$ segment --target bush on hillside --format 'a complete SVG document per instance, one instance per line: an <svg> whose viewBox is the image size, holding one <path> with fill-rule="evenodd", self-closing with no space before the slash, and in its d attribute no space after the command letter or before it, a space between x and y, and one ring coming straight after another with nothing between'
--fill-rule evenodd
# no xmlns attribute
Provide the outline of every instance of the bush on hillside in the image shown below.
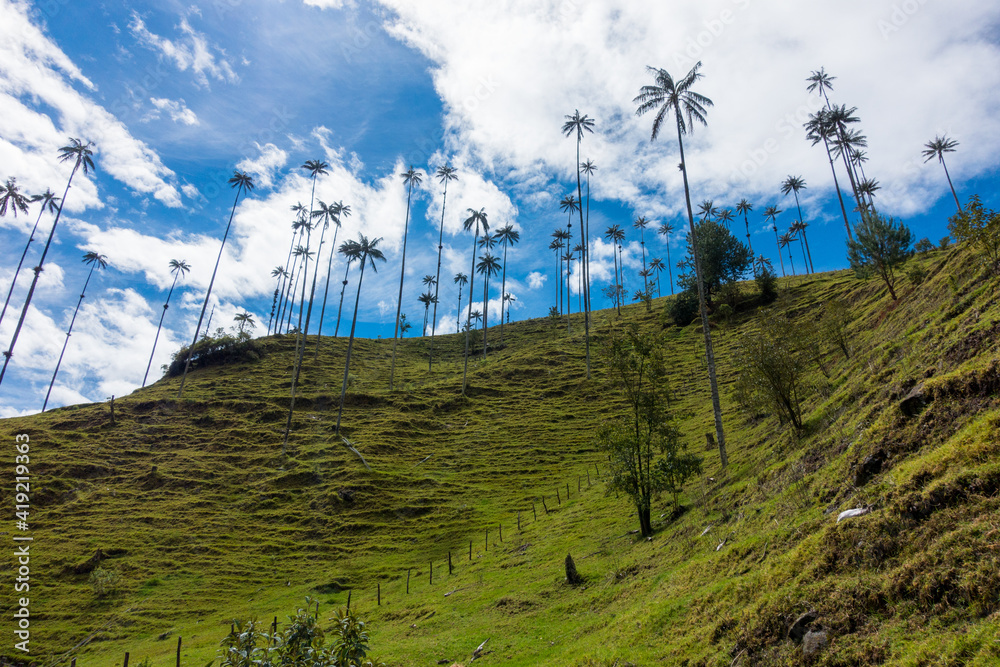
<svg viewBox="0 0 1000 667"><path fill-rule="evenodd" d="M948 225L950 231L958 242L967 242L978 250L984 262L995 272L1000 272L1000 214L983 206L977 194L970 198L964 210L950 218Z"/></svg>
<svg viewBox="0 0 1000 667"><path fill-rule="evenodd" d="M801 404L804 387L805 365L800 358L799 351L798 331L790 322L778 320L772 317L761 316L758 320L756 330L748 332L737 340L734 361L737 377L735 388L736 399L741 408L752 417L763 414L777 414L781 423L788 421L797 429L802 429Z"/></svg>
<svg viewBox="0 0 1000 667"><path fill-rule="evenodd" d="M672 299L667 303L666 310L667 317L677 326L686 326L692 322L698 316L699 310L699 299L696 291L692 289L687 289L680 292Z"/></svg>
<svg viewBox="0 0 1000 667"><path fill-rule="evenodd" d="M766 267L757 273L755 280L759 292L761 304L769 304L776 300L778 295L777 286L777 278L774 272Z"/></svg>
<svg viewBox="0 0 1000 667"><path fill-rule="evenodd" d="M258 360L264 356L264 351L261 345L250 337L249 333L243 332L236 335L226 334L223 330L218 329L215 336L206 336L202 338L194 345L191 360L191 367L196 368ZM174 354L173 359L167 370L167 377L174 377L182 374L187 360L189 347L184 347Z"/></svg>
<svg viewBox="0 0 1000 667"><path fill-rule="evenodd" d="M855 227L855 239L848 241L848 257L851 267L859 278L866 279L874 275L879 276L887 287L893 301L897 299L895 288L898 278L897 271L911 255L910 247L913 237L907 226L891 217L887 218L876 212L864 215L861 222Z"/></svg>
<svg viewBox="0 0 1000 667"><path fill-rule="evenodd" d="M914 246L914 251L919 254L924 255L931 250L934 249L934 245L928 238L924 237L918 241Z"/></svg>
<svg viewBox="0 0 1000 667"><path fill-rule="evenodd" d="M706 302L711 305L714 296L725 285L741 280L752 267L752 254L747 246L742 243L725 227L717 222L707 220L695 225L695 236L698 246L702 279ZM691 251L691 234L688 233L688 254L678 265L686 271L678 277L678 282L682 288L692 290L697 294L697 282L693 255Z"/></svg>

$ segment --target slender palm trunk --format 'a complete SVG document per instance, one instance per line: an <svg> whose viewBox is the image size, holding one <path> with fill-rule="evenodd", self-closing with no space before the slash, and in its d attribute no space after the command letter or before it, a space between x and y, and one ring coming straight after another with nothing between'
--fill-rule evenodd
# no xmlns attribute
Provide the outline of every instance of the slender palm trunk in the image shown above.
<svg viewBox="0 0 1000 667"><path fill-rule="evenodd" d="M279 334L280 324L283 320L283 308L288 284L294 275L294 267L290 266L294 261L292 254L295 242L296 232L294 229L293 232L288 253L284 267L291 268L281 278L279 285L281 292L278 302L278 317L275 323L275 329L274 333Z"/></svg>
<svg viewBox="0 0 1000 667"><path fill-rule="evenodd" d="M486 359L487 343L488 321L488 306L489 284L489 271L487 268L487 271L484 275L484 297L483 320L483 359Z"/></svg>
<svg viewBox="0 0 1000 667"><path fill-rule="evenodd" d="M2 310L0 313L0 324L2 322L12 296L18 276L30 247L45 209L44 202L40 210L30 235L12 279L11 285Z"/></svg>
<svg viewBox="0 0 1000 667"><path fill-rule="evenodd" d="M270 335L273 322L274 322L278 301L280 285L280 277L279 280L279 287L277 285L273 295L272 303L272 307L269 316L267 331L267 335Z"/></svg>
<svg viewBox="0 0 1000 667"><path fill-rule="evenodd" d="M949 173L944 159L942 154L940 161L943 167L951 190L959 213L961 214L963 210L958 198Z"/></svg>
<svg viewBox="0 0 1000 667"><path fill-rule="evenodd" d="M186 378L194 351L194 349L211 294L218 269L234 216L236 207L243 188L242 182L238 185L236 195L229 219L220 248L203 304L198 323L186 358L185 367L180 384L177 398L181 399Z"/></svg>
<svg viewBox="0 0 1000 667"><path fill-rule="evenodd" d="M808 260L810 268L812 273L816 273L812 263L811 254L805 229L802 229L802 237L804 241Z"/></svg>
<svg viewBox="0 0 1000 667"><path fill-rule="evenodd" d="M502 275L501 304L500 323L500 340L502 345L503 339L504 313L505 301L505 279L506 273L507 251L507 244L505 241L504 246L503 268Z"/></svg>
<svg viewBox="0 0 1000 667"><path fill-rule="evenodd" d="M314 354L314 362L318 359L322 328L325 316L325 309L327 302L329 288L332 269L332 262L336 249L336 242L340 227L338 224L332 243L328 263L328 268L324 290L324 294L318 326L316 348Z"/></svg>
<svg viewBox="0 0 1000 667"><path fill-rule="evenodd" d="M836 173L832 156L827 139L824 135L823 140L826 151L828 155L828 159L831 169L840 206L849 240L853 242L853 237L849 220L844 203L843 198Z"/></svg>
<svg viewBox="0 0 1000 667"><path fill-rule="evenodd" d="M403 250L401 262L400 281L397 303L397 311L394 331L393 348L390 375L390 391L393 391L395 365L398 341L402 298L405 272L406 250L408 231L408 224L412 187L412 181L408 187L408 193L406 215L404 225Z"/></svg>
<svg viewBox="0 0 1000 667"><path fill-rule="evenodd" d="M568 250L566 257L566 308L567 332L571 334L571 305L572 301L571 286L571 256Z"/></svg>
<svg viewBox="0 0 1000 667"><path fill-rule="evenodd" d="M344 296L347 284L348 284L348 276L351 262L348 260L344 278L342 282L342 289L340 295L340 304L338 307L338 314L334 337L337 337L339 332L339 326L341 319L341 315Z"/></svg>
<svg viewBox="0 0 1000 667"><path fill-rule="evenodd" d="M615 290L614 303L619 317L620 315L620 298L621 290L619 278L618 258L617 247L617 242L613 240L612 250L614 265L614 274Z"/></svg>
<svg viewBox="0 0 1000 667"><path fill-rule="evenodd" d="M156 334L154 338L154 342L149 362L141 386L145 386L154 356L159 334L168 308L170 299L178 278L179 277L177 273L175 273L174 278L162 311Z"/></svg>
<svg viewBox="0 0 1000 667"><path fill-rule="evenodd" d="M433 356L433 338L436 334L436 313L439 295L441 266L442 262L443 242L443 226L445 218L445 212L446 204L448 179L444 178L444 184L442 208L442 215L439 232L438 256L433 309L431 328L431 333L432 339L430 342L428 365L429 372L432 368Z"/></svg>
<svg viewBox="0 0 1000 667"><path fill-rule="evenodd" d="M460 283L459 285L458 306L456 320L456 332L460 332L461 328L460 321L460 317L462 294L462 287Z"/></svg>
<svg viewBox="0 0 1000 667"><path fill-rule="evenodd" d="M61 365L75 322L77 316L93 273L97 265L96 261L92 266L88 275L66 334L66 338L57 362L43 405L42 412L46 411L48 402Z"/></svg>
<svg viewBox="0 0 1000 667"><path fill-rule="evenodd" d="M339 436L340 428L346 393L346 389L349 377L349 372L351 356L357 320L358 305L360 298L360 290L362 285L367 255L362 255L361 260L361 270L359 278L354 311L346 356L345 366L338 414L335 432L335 436Z"/></svg>
<svg viewBox="0 0 1000 667"><path fill-rule="evenodd" d="M791 247L788 247L789 256L790 260L790 264L793 275L793 277L797 275L794 268L794 263L792 254L791 249ZM788 244L789 246L792 244Z"/></svg>
<svg viewBox="0 0 1000 667"><path fill-rule="evenodd" d="M669 245L669 238L668 236L667 246L667 250L668 260L667 264L668 272L668 276L670 284L671 295L675 294L674 293L674 286L672 276L672 270L670 254Z"/></svg>
<svg viewBox="0 0 1000 667"><path fill-rule="evenodd" d="M589 209L590 187L590 176L588 173L587 183L588 189L588 193L586 205L586 213L584 229L584 234L585 240L584 251L585 257L584 262L585 268L584 279L586 283L586 290L585 294L586 302L586 306L588 314L592 312L591 287L589 268Z"/></svg>
<svg viewBox="0 0 1000 667"><path fill-rule="evenodd" d="M799 222L804 224L804 222L798 197L797 190L793 190L794 195L799 216ZM808 250L808 245L806 240L806 249L809 271L809 273L814 273L815 271L812 264L811 255ZM802 229L802 238L805 238L805 229Z"/></svg>
<svg viewBox="0 0 1000 667"><path fill-rule="evenodd" d="M749 226L748 219L746 211L744 211L745 226L746 230L746 235L748 242L748 248L750 251L750 255L752 259L753 253L751 241L751 235L749 230ZM757 275L756 266L752 261L752 266L755 279Z"/></svg>
<svg viewBox="0 0 1000 667"><path fill-rule="evenodd" d="M646 269L645 247L644 242L644 229L640 228L641 239L640 243L642 252L643 276L644 284L644 292L647 293L649 292Z"/></svg>
<svg viewBox="0 0 1000 667"><path fill-rule="evenodd" d="M0 383L1 385L8 365L13 355L14 349L30 305L40 275L43 270L43 265L52 241L65 204L72 181L84 157L79 155L69 178L54 221L38 264L33 270L34 276L21 311L10 345L4 353L4 363L0 373Z"/></svg>
<svg viewBox="0 0 1000 667"><path fill-rule="evenodd" d="M692 253L694 259L698 289L700 312L705 343L717 439L723 469L728 465L728 458L725 445L725 437L722 420L720 399L716 375L715 362L703 283L699 252L696 241L694 222L680 123L680 109L676 106L674 110L677 121L677 128L687 211L688 213Z"/></svg>
<svg viewBox="0 0 1000 667"><path fill-rule="evenodd" d="M587 280L586 269L587 239L583 209L581 205L579 209L580 230L582 245L582 254L580 259L582 266L581 270L584 278L583 294L584 298L585 351L587 379L591 378L589 327L590 314L589 303L589 280ZM580 168L580 144L581 136L578 132L576 168L578 192L578 202L582 204L582 190ZM588 201L589 199L589 183L588 185Z"/></svg>
<svg viewBox="0 0 1000 667"><path fill-rule="evenodd" d="M281 300L284 304L279 307L279 320L275 330L277 334L284 325L286 333L290 329L291 315L294 297L294 289L297 284L299 267L298 262L299 256L290 254L291 266L283 288ZM299 234L299 245L301 245L301 229ZM293 233L293 245L296 237Z"/></svg>
<svg viewBox="0 0 1000 667"><path fill-rule="evenodd" d="M782 277L786 277L786 275L783 263L783 259L781 253L781 248L776 226L772 221L772 227L775 234L776 240L776 245L778 250L779 260L782 272Z"/></svg>
<svg viewBox="0 0 1000 667"><path fill-rule="evenodd" d="M472 265L470 271L470 295L468 307L467 327L465 341L465 349L463 375L462 395L466 396L467 380L467 373L471 327L472 303L472 296L474 292L475 258L475 253L478 242L478 232L479 226L477 221L476 226L473 246L472 259ZM485 334L484 336L484 347L485 345Z"/></svg>

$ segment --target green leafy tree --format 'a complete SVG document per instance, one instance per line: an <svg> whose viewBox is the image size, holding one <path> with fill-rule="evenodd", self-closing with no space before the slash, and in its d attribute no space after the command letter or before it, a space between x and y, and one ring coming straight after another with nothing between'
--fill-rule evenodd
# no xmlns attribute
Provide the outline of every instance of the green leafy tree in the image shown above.
<svg viewBox="0 0 1000 667"><path fill-rule="evenodd" d="M801 403L804 389L805 366L799 357L797 330L791 323L774 317L759 317L756 328L738 338L735 343L734 362L737 377L734 392L737 402L751 417L776 413L782 423L789 422L797 429L802 429Z"/></svg>
<svg viewBox="0 0 1000 667"><path fill-rule="evenodd" d="M212 274L192 341L178 391L178 400L182 397L186 376L190 367L191 355L198 340L202 322L207 308L225 245L232 223L240 196L245 190L248 194L255 187L252 178L244 172L234 171L233 175L228 181L231 187L237 189L229 220L220 246L220 250Z"/></svg>
<svg viewBox="0 0 1000 667"><path fill-rule="evenodd" d="M911 254L912 233L902 222L875 213L863 217L855 229L857 239L848 243L848 257L851 267L859 277L866 278L873 274L878 275L886 285L893 300L898 299L894 288L898 280L898 270Z"/></svg>
<svg viewBox="0 0 1000 667"><path fill-rule="evenodd" d="M168 308L170 299L173 291L179 278L186 274L191 269L185 260L178 260L174 259L169 262L170 270L174 277L166 300L164 304L154 341L150 359L143 379L142 386L145 386L154 356L159 334Z"/></svg>
<svg viewBox="0 0 1000 667"><path fill-rule="evenodd" d="M369 239L360 233L358 241L350 241L341 245L339 252L351 260L360 262L360 272L351 329L346 356L345 367L336 427L335 435L339 436L343 409L348 381L350 362L357 321L357 313L360 300L360 294L366 265L370 265L373 271L377 271L375 260L385 262L386 258L378 246L382 240L381 238Z"/></svg>
<svg viewBox="0 0 1000 667"><path fill-rule="evenodd" d="M959 143L958 142L945 136L936 136L935 139L925 144L925 149L922 154L925 158L925 163L937 156L944 170L958 210L958 214L962 212L962 208L958 198L944 159L944 153L954 152Z"/></svg>
<svg viewBox="0 0 1000 667"><path fill-rule="evenodd" d="M686 289L703 293L707 303L711 304L714 297L724 285L730 284L742 279L743 275L751 268L752 258L749 249L738 240L726 227L712 220L707 220L696 224L694 242L688 235L688 250L686 258L679 265L688 271L679 278L679 283ZM697 275L694 269L694 258L692 250L696 245L700 255L702 286L696 285Z"/></svg>
<svg viewBox="0 0 1000 667"><path fill-rule="evenodd" d="M69 145L60 148L60 162L74 161L74 166L67 181L67 185L45 245L38 263L33 269L34 276L28 291L8 349L3 353L4 363L0 373L0 385L9 363L12 358L17 341L32 300L39 278L43 270L46 257L52 242L60 219L64 204L74 177L82 166L85 175L94 169L92 143L87 141L86 145L77 138L71 138Z"/></svg>
<svg viewBox="0 0 1000 667"><path fill-rule="evenodd" d="M405 270L407 240L408 236L408 224L412 191L413 187L420 184L423 176L419 170L415 170L411 165L409 169L400 175L407 187L407 204L404 222L403 247L402 252L399 290L397 300L397 309L390 374L390 381L389 390L393 391L394 379L394 374L398 340L400 336L400 320Z"/></svg>
<svg viewBox="0 0 1000 667"><path fill-rule="evenodd" d="M66 338L56 365L43 405L42 412L46 410L48 401L59 371L79 310L85 297L86 290L95 269L104 269L107 265L107 256L91 251L84 254L82 262L91 266L83 288L66 334Z"/></svg>
<svg viewBox="0 0 1000 667"><path fill-rule="evenodd" d="M966 242L978 249L986 262L994 272L1000 272L1000 214L983 206L978 195L974 195L970 199L964 211L959 212L950 219L948 226L951 233L958 242Z"/></svg>
<svg viewBox="0 0 1000 667"><path fill-rule="evenodd" d="M620 492L628 496L636 508L642 537L652 535L651 510L653 499L663 490L670 490L676 496L685 479L700 469L700 460L685 452L668 408L669 386L662 344L653 334L640 333L635 324L631 323L607 338L603 354L614 390L620 392L625 401L627 413L605 424L597 435L598 446L609 456L609 472L608 493ZM663 463L656 462L657 454L661 454Z"/></svg>
<svg viewBox="0 0 1000 667"><path fill-rule="evenodd" d="M675 119L680 155L680 168L682 173L690 234L695 236L695 227L688 176L687 164L684 155L683 136L692 130L695 122L706 125L707 108L714 105L710 99L691 89L702 76L699 71L702 62L698 62L681 80L675 80L666 70L650 67L646 69L654 76L654 84L641 87L640 94L632 101L637 104L636 114L641 115L655 110L651 141L655 140L666 118L672 113ZM700 275L702 271L698 248L693 248L694 267L697 278L700 313L702 320L717 439L723 469L728 462L717 379L715 361L708 318L707 303L703 290L704 281Z"/></svg>

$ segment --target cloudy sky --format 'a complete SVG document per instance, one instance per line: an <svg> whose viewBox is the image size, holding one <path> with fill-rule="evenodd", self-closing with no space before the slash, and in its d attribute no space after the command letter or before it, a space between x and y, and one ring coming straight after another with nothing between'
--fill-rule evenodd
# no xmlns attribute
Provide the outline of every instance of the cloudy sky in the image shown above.
<svg viewBox="0 0 1000 667"><path fill-rule="evenodd" d="M486 210L492 228L512 223L522 237L509 252L506 290L515 296L513 319L545 315L555 299L556 259L549 247L552 230L567 223L558 201L575 190L576 143L559 131L566 115L578 110L596 121L580 155L595 162L590 215L595 306L608 304L598 290L612 281L612 253L600 235L613 223L626 229L625 286L630 294L641 285L642 247L632 220L641 215L652 223L645 236L647 258L677 261L684 251L683 194L673 131L650 143L651 116L636 117L632 100L651 79L647 65L682 76L700 59L704 76L696 89L713 100L706 127L697 127L685 144L694 200L731 208L743 197L755 204L748 221L754 250L777 260L774 236L761 211L777 204L781 232L798 216L792 199L780 196L780 181L793 174L807 181L801 202L817 271L845 267L844 231L824 150L807 142L801 124L824 103L806 90L806 76L821 67L835 77L832 102L856 107L868 144L866 172L882 184L875 203L911 226L917 237L941 238L954 205L942 168L920 156L924 143L943 133L961 142L947 163L962 199L977 191L995 208L1000 132L1000 8L991 0L961 2L841 0L790 4L779 0L470 0L459 3L436 0L244 0L91 2L0 0L0 183L12 177L24 193L63 192L73 164L58 161L58 149L74 137L94 143L95 172L77 174L0 394L0 417L39 410L89 267L79 261L87 250L106 254L109 264L90 283L49 405L105 400L140 386L171 279L170 259L184 260L192 267L173 293L151 374L192 336L235 194L225 183L236 168L251 173L258 187L239 203L214 290L212 329L231 326L236 312L251 312L264 334L276 285L271 270L286 264L295 204L311 198L304 160L325 159L331 169L316 182L316 198L351 206L336 242L363 234L381 238L388 261L365 279L359 319L362 335L392 336L407 197L400 174L411 165L426 175L413 194L402 309L420 334L422 277L435 273L443 191L433 172L444 163L459 169L447 192L438 331L455 331L458 299L454 275L469 272L473 239L461 228L469 208ZM0 286L5 297L39 209L0 218ZM7 349L52 219L44 214L0 328L0 347ZM345 265L335 256L330 299L336 304ZM328 236L320 257L322 293L331 240ZM491 292L490 320L499 317L500 288ZM679 229L668 238L654 232L665 221ZM332 333L337 311L328 307L324 332Z"/></svg>

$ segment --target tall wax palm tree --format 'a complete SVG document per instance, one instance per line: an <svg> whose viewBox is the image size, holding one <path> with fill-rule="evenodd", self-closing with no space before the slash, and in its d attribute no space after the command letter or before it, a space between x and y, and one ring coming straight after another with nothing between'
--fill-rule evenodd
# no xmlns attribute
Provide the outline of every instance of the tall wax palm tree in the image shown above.
<svg viewBox="0 0 1000 667"><path fill-rule="evenodd" d="M195 347L213 287L225 245L235 213L240 196L245 190L248 194L254 187L253 179L247 174L237 170L228 181L231 187L236 189L236 193L228 222L209 284L206 293L200 315L191 344L186 357L185 366L178 392L178 400L181 397Z"/></svg>
<svg viewBox="0 0 1000 667"><path fill-rule="evenodd" d="M277 278L277 281L273 297L271 310L268 323L267 334L270 335L272 325L274 321L276 312L281 284L285 274L284 267L282 266L278 266L270 272L272 277Z"/></svg>
<svg viewBox="0 0 1000 667"><path fill-rule="evenodd" d="M512 224L508 224L498 229L495 236L503 247L502 295L506 295L506 273L507 253L508 247L512 246L519 242L520 238L519 232L515 230ZM503 316L505 304L502 298L501 305L500 323L501 321L500 333L501 343L503 340Z"/></svg>
<svg viewBox="0 0 1000 667"><path fill-rule="evenodd" d="M294 396L309 329L319 266L325 234L328 220L321 230L320 242L315 254L316 260L311 287L308 309L305 305L306 283L308 279L308 259L315 253L307 252L305 256L302 290L299 315L299 327L301 334L298 340L296 365L293 374L291 393L293 397L291 402L294 406ZM300 167L309 172L312 181L310 203L306 213L310 225L307 229L307 240L306 245L307 251L311 249L311 239L312 219L317 216L314 209L316 181L320 175L328 174L329 164L321 160L308 160ZM303 309L306 313L304 328L302 324ZM291 419L291 409L290 407L289 426Z"/></svg>
<svg viewBox="0 0 1000 667"><path fill-rule="evenodd" d="M503 297L503 301L509 304L517 300L515 295L510 293L504 293ZM507 323L510 324L510 305L507 305Z"/></svg>
<svg viewBox="0 0 1000 667"><path fill-rule="evenodd" d="M857 111L856 107L849 108L845 105L832 105L829 109L829 122L833 125L834 135L832 142L834 156L841 158L845 166L856 202L859 208L863 205L857 187L857 183L852 166L848 158L848 153L851 147L851 142L848 138L848 124L859 122L859 118L853 114ZM865 142L860 146L867 146Z"/></svg>
<svg viewBox="0 0 1000 667"><path fill-rule="evenodd" d="M437 270L435 277L435 285L434 304L431 327L432 331L431 335L434 336L436 332L436 312L439 295L440 281L440 275L442 259L443 245L443 229L447 197L447 187L449 182L457 179L457 169L447 165L437 168L436 175L443 187L441 223L439 229L438 257ZM431 346L431 356L433 351L433 340Z"/></svg>
<svg viewBox="0 0 1000 667"><path fill-rule="evenodd" d="M713 220L718 213L718 209L714 204L713 200L707 199L700 203L698 212L702 221Z"/></svg>
<svg viewBox="0 0 1000 667"><path fill-rule="evenodd" d="M792 223L789 227L789 233L794 237L799 239L804 261L807 268L807 273L814 273L811 269L811 256L806 243L805 245L805 235L807 224L799 220Z"/></svg>
<svg viewBox="0 0 1000 667"><path fill-rule="evenodd" d="M351 215L351 206L342 204L342 200L329 205L328 210L329 221L333 222L336 227L331 245L331 249L328 259L328 268L325 283L324 294L318 326L317 335L317 342L314 354L314 361L318 359L318 355L321 342L322 329L325 317L325 309L327 302L332 270L332 262L334 258L337 239L341 227L342 217L346 217ZM320 210L322 213L324 203L320 200Z"/></svg>
<svg viewBox="0 0 1000 667"><path fill-rule="evenodd" d="M342 309L345 291L348 284L348 277L351 263L357 259L354 255L347 252L352 248L347 241L339 247L341 248L337 251L345 256L346 264L345 273L342 282L342 287L340 295L340 302L338 308L337 322L336 323L334 337L337 337L339 333L339 327L341 320Z"/></svg>
<svg viewBox="0 0 1000 667"><path fill-rule="evenodd" d="M581 269L578 273L578 312L584 312L584 306L582 301L583 289L583 279L584 271ZM582 268L584 253L584 249L580 243L574 245L572 249L572 253L575 253L575 257L580 259L581 265Z"/></svg>
<svg viewBox="0 0 1000 667"><path fill-rule="evenodd" d="M238 333L242 334L247 326L251 329L256 328L256 323L251 313L245 311L234 316L234 320L238 325Z"/></svg>
<svg viewBox="0 0 1000 667"><path fill-rule="evenodd" d="M933 140L926 143L922 154L925 159L925 164L936 156L943 167L959 213L963 210L948 171L944 158L944 153L954 152L959 142L944 135L942 136L936 136Z"/></svg>
<svg viewBox="0 0 1000 667"><path fill-rule="evenodd" d="M798 220L801 224L801 229L803 233L802 238L804 238L805 225L798 196L799 191L807 187L805 181L799 176L789 175L781 184L781 193L786 196L791 192L794 196L798 213ZM812 265L811 254L809 254L808 261L808 272L814 273L814 269ZM790 231L799 231L794 229Z"/></svg>
<svg viewBox="0 0 1000 667"><path fill-rule="evenodd" d="M670 235L674 232L675 228L672 224L665 222L660 225L657 230L660 235L664 237L667 251L667 261L666 265L668 272L668 276L670 284L671 295L674 294L674 287L672 279L672 272L670 254Z"/></svg>
<svg viewBox="0 0 1000 667"><path fill-rule="evenodd" d="M355 305L346 357L335 435L339 437L342 416L348 381L351 355L357 320L358 305L360 301L360 294L366 265L370 265L373 271L377 272L376 260L385 262L386 258L378 246L382 238L369 239L360 233L358 241L349 241L341 246L340 251L350 261L360 261L360 272Z"/></svg>
<svg viewBox="0 0 1000 667"><path fill-rule="evenodd" d="M25 299L11 342L8 348L3 354L5 358L3 367L0 371L0 382L1 384L7 367L13 355L14 349L30 305L39 277L43 270L45 258L50 247L73 179L77 172L82 167L85 175L94 169L92 143L87 141L86 145L77 138L71 138L69 145L60 148L60 162L66 162L71 160L75 163L70 175L54 221L37 266L33 268L34 276Z"/></svg>
<svg viewBox="0 0 1000 667"><path fill-rule="evenodd" d="M781 248L787 248L790 260L790 265L793 276L797 275L794 268L794 263L790 246L793 245L794 236L790 232L786 232L778 237L779 253Z"/></svg>
<svg viewBox="0 0 1000 667"><path fill-rule="evenodd" d="M571 316L572 312L571 307L571 302L572 298L571 287L572 269L571 271L572 261L576 258L572 250L567 247L567 249L563 256L563 259L566 263L566 297L567 331L571 332Z"/></svg>
<svg viewBox="0 0 1000 667"><path fill-rule="evenodd" d="M484 276L484 302L483 315L484 319L483 334L483 359L486 357L488 325L488 316L489 288L490 278L498 274L501 269L501 264L499 259L491 254L487 248L486 254L480 256L480 260L476 267L477 272Z"/></svg>
<svg viewBox="0 0 1000 667"><path fill-rule="evenodd" d="M286 327L286 333L293 331L292 320L294 313L294 300L295 293L301 283L304 291L304 278L303 273L309 259L313 257L315 253L306 246L297 245L293 253L294 263L298 263L298 270L291 284L292 291L290 293L288 313ZM300 306L298 323L294 328L297 333L301 331L301 323L302 309Z"/></svg>
<svg viewBox="0 0 1000 667"><path fill-rule="evenodd" d="M462 293L462 289L464 285L468 284L468 276L462 273L457 273L454 277L453 282L459 286L458 304L457 308L456 329L457 333L461 330L460 319Z"/></svg>
<svg viewBox="0 0 1000 667"><path fill-rule="evenodd" d="M28 214L28 204L36 200L29 195L21 193L15 177L9 177L5 185L0 185L0 216L6 216L9 209L13 214L16 219L18 212Z"/></svg>
<svg viewBox="0 0 1000 667"><path fill-rule="evenodd" d="M746 235L748 242L748 248L750 251L750 256L753 257L752 245L751 244L751 235L749 230L748 213L752 211L753 207L751 203L746 199L742 198L736 207L736 213L743 215L745 221ZM755 271L755 278L756 276L756 269Z"/></svg>
<svg viewBox="0 0 1000 667"><path fill-rule="evenodd" d="M566 121L562 128L564 135L568 137L575 134L577 147L576 158L577 201L582 202L581 166L580 157L580 145L585 132L593 133L594 120L585 115L581 115L577 109L574 114L565 116ZM585 348L587 379L591 378L589 327L590 312L589 307L589 277L584 269L584 301L587 305L584 318L585 328ZM582 207L578 207L580 218L580 231L581 241L586 253L588 242ZM586 265L586 260L584 256L582 264Z"/></svg>
<svg viewBox="0 0 1000 667"><path fill-rule="evenodd" d="M680 163L684 186L691 238L695 238L694 218L692 209L687 167L684 155L682 136L692 129L695 121L707 126L706 109L714 104L710 99L692 90L692 86L701 78L699 61L682 79L675 81L666 70L650 67L646 69L654 75L655 84L642 87L640 94L632 101L638 104L636 115L656 110L650 141L655 140L664 121L672 111L675 118L677 134L680 151ZM695 266L699 297L699 304L704 334L718 445L723 468L728 464L715 365L703 283L699 251L696 244L692 244L692 252Z"/></svg>
<svg viewBox="0 0 1000 667"><path fill-rule="evenodd" d="M561 267L562 265L562 256L563 240L556 235L565 231L559 228L552 234L553 239L547 248L555 253L556 263L556 271L557 279L554 281L556 294L556 309L561 315L562 309L561 297L562 273Z"/></svg>
<svg viewBox="0 0 1000 667"><path fill-rule="evenodd" d="M619 278L618 254L617 250L619 241L619 237L624 237L624 233L620 226L616 224L606 228L604 236L612 245L612 252L614 261L615 281L615 305L620 316L620 297L622 290L622 282Z"/></svg>
<svg viewBox="0 0 1000 667"><path fill-rule="evenodd" d="M190 270L190 266L183 260L172 259L169 263L170 271L174 277L162 310L149 361L141 387L145 386L154 356L159 334L168 308L170 299L173 291L179 278L186 274Z"/></svg>
<svg viewBox="0 0 1000 667"><path fill-rule="evenodd" d="M643 270L642 268L644 283L644 292L648 293L649 290L648 283L646 276L648 276L645 255L644 230L649 224L645 217L639 217L633 222L633 227L640 230L640 243L642 251L642 258Z"/></svg>
<svg viewBox="0 0 1000 667"><path fill-rule="evenodd" d="M42 412L46 410L49 399L61 365L79 310L85 297L86 290L93 273L96 268L104 269L107 265L107 257L92 251L85 253L82 260L85 264L89 264L91 268L89 272L67 331L65 340L54 371L43 405Z"/></svg>
<svg viewBox="0 0 1000 667"><path fill-rule="evenodd" d="M661 273L664 268L664 265L661 258L654 257L650 260L649 269L656 273L656 280L657 296L661 297L662 295L660 283L661 283Z"/></svg>
<svg viewBox="0 0 1000 667"><path fill-rule="evenodd" d="M45 193L31 198L31 202L41 202L41 206L19 262L14 274L2 311L0 311L0 323L2 323L4 317L14 290L18 276L35 235L42 216L47 209L51 213L57 213L59 206L60 198L56 197L48 188ZM8 187L0 186L0 190L5 198L11 196L10 191L10 183L8 180ZM15 218L17 208L15 206Z"/></svg>
<svg viewBox="0 0 1000 667"><path fill-rule="evenodd" d="M419 302L424 305L425 314L424 315L422 331L422 337L426 337L427 333L427 323L429 315L429 310L431 305L434 301L434 294L428 291L421 294L418 298Z"/></svg>
<svg viewBox="0 0 1000 667"><path fill-rule="evenodd" d="M835 130L831 122L828 110L822 109L811 115L804 126L807 132L806 137L814 145L822 142L826 150L841 210L849 240L853 240L850 223L839 184L830 147L830 138L835 134Z"/></svg>
<svg viewBox="0 0 1000 667"><path fill-rule="evenodd" d="M407 200L406 213L404 221L403 247L402 252L399 290L397 300L397 308L396 321L394 329L393 350L390 373L390 381L389 390L393 391L395 364L399 334L401 307L405 272L406 252L408 233L408 224L412 191L413 187L420 184L422 179L422 174L419 170L415 170L411 165L409 169L400 175L407 188Z"/></svg>
<svg viewBox="0 0 1000 667"><path fill-rule="evenodd" d="M867 178L858 182L858 192L862 199L862 208L869 213L874 211L874 195L881 187L876 179L872 178Z"/></svg>
<svg viewBox="0 0 1000 667"><path fill-rule="evenodd" d="M297 215L291 226L293 231L287 260L285 266L291 268L286 273L286 278L283 284L278 306L278 324L274 332L278 334L285 320L290 319L291 305L294 293L293 284L297 278L297 263L299 255L295 255L295 249L301 246L305 231L309 224L302 215ZM289 316L286 318L286 310ZM298 236L298 243L295 242ZM297 207L293 206L293 210Z"/></svg>
<svg viewBox="0 0 1000 667"><path fill-rule="evenodd" d="M474 278L476 269L475 262L475 253L478 243L480 232L487 233L489 229L487 214L483 208L478 211L468 207L469 217L463 221L464 230L467 231L474 229L474 238L472 258L472 264L469 275L470 280L469 315L471 319L472 305L472 296L474 285ZM468 359L469 347L469 332L467 329L465 340L465 349L463 375L462 395L466 396ZM485 334L484 336L484 348L485 346Z"/></svg>
<svg viewBox="0 0 1000 667"><path fill-rule="evenodd" d="M595 164L592 160L588 159L580 165L581 172L587 176L587 194L586 209L584 229L584 235L586 239L586 244L584 247L584 258L585 272L584 277L587 284L586 294L587 302L587 312L590 313L592 309L590 277L589 232L589 211L590 189L590 178L597 169Z"/></svg>
<svg viewBox="0 0 1000 667"><path fill-rule="evenodd" d="M727 229L730 229L733 217L733 213L731 209L726 208L719 211L716 217L717 222L723 224Z"/></svg>
<svg viewBox="0 0 1000 667"><path fill-rule="evenodd" d="M783 212L775 206L770 206L765 209L764 214L766 219L770 220L772 228L774 232L776 240L776 244L779 244L779 253L778 251L779 260L781 264L782 276L785 277L785 272L781 255L779 238L776 223L776 216Z"/></svg>

